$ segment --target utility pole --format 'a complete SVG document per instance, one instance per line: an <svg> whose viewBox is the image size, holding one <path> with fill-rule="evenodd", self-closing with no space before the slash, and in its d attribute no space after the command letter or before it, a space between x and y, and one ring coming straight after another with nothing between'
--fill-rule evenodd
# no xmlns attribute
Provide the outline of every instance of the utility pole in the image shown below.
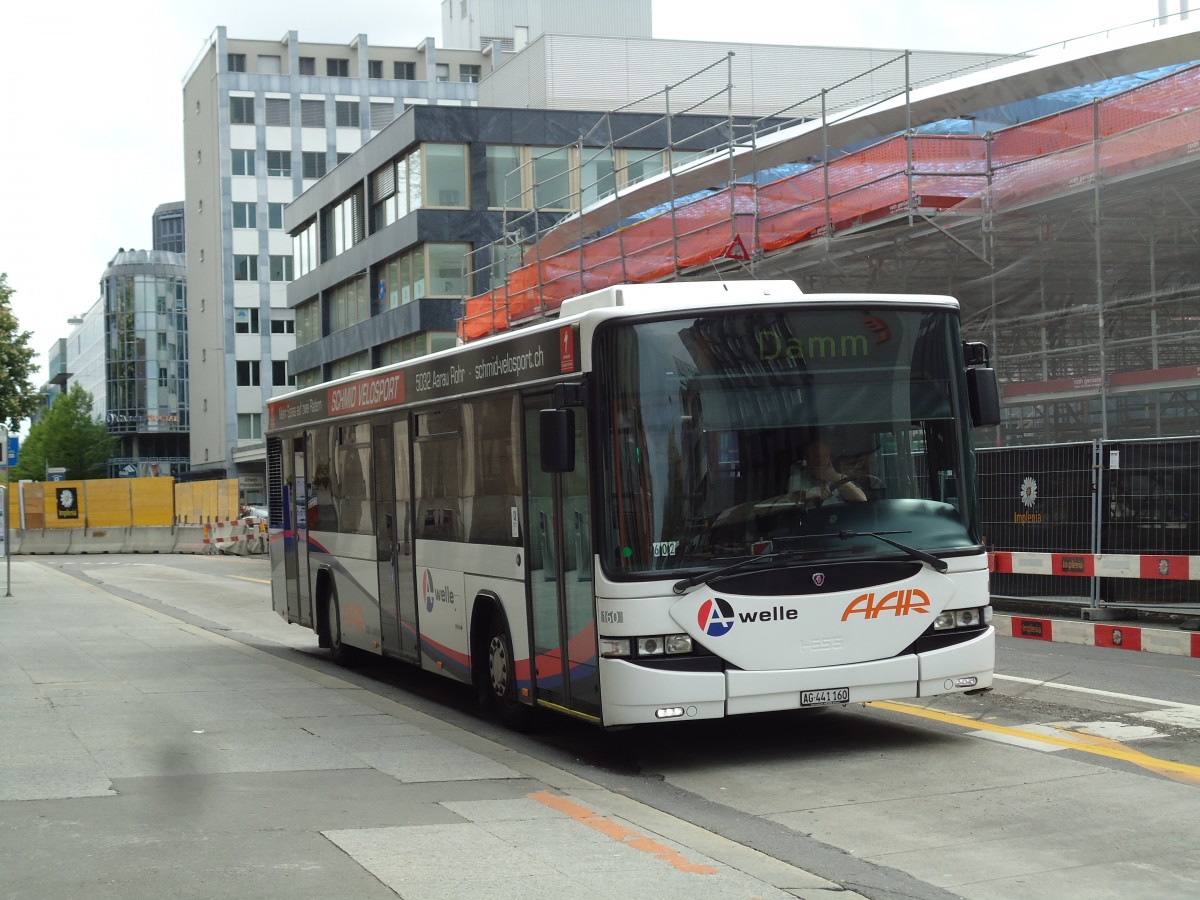
<svg viewBox="0 0 1200 900"><path fill-rule="evenodd" d="M9 432L7 424L0 423L0 431L3 435L3 487L1 491L3 507L0 511L0 515L3 519L3 551L5 560L6 578L6 590L5 597L11 597L11 554L9 518L10 505L9 500L10 475L9 466Z"/></svg>

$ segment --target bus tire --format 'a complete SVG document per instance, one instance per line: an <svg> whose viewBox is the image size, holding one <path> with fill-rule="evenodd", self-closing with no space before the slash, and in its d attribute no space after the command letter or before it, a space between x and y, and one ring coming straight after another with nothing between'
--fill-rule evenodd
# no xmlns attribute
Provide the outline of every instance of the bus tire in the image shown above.
<svg viewBox="0 0 1200 900"><path fill-rule="evenodd" d="M494 711L502 724L514 730L524 730L534 722L534 711L531 706L521 703L518 694L512 639L504 616L495 610L491 617L486 650L486 668L484 678Z"/></svg>
<svg viewBox="0 0 1200 900"><path fill-rule="evenodd" d="M354 661L353 648L344 644L340 620L340 608L336 588L331 582L325 596L325 619L328 636L330 658L339 665L349 665Z"/></svg>

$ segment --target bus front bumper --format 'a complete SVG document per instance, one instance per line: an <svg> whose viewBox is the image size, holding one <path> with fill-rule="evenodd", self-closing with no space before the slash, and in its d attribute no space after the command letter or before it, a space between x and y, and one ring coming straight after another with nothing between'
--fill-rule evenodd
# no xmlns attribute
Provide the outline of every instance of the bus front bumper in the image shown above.
<svg viewBox="0 0 1200 900"><path fill-rule="evenodd" d="M995 649L995 631L990 627L983 634L962 643L923 653L847 665L790 670L703 672L681 672L650 669L619 659L600 659L604 725L627 725L672 720L707 719L742 714L804 708L802 694L849 688L849 703L911 699L991 688Z"/></svg>

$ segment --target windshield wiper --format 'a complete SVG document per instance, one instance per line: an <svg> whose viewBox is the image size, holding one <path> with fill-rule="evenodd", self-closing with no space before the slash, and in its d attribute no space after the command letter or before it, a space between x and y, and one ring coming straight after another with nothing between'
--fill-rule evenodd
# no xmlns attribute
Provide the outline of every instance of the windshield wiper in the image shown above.
<svg viewBox="0 0 1200 900"><path fill-rule="evenodd" d="M755 563L788 559L798 555L805 551L795 550L784 550L776 553L747 556L731 564L712 571L703 572L678 581L673 586L673 593L680 594L691 587L704 581L730 574Z"/></svg>
<svg viewBox="0 0 1200 900"><path fill-rule="evenodd" d="M854 537L873 537L908 554L912 558L927 563L940 573L947 572L948 564L943 560L926 552L891 539L884 535L891 534L901 534L912 533L907 531L873 532L843 531L838 533L838 537L844 540Z"/></svg>

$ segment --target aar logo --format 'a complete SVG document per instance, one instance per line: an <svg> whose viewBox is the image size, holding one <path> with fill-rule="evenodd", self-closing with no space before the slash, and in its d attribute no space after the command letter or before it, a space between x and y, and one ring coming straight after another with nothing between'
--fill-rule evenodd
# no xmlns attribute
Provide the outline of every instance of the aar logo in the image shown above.
<svg viewBox="0 0 1200 900"><path fill-rule="evenodd" d="M728 633L732 628L735 622L733 609L727 601L719 598L711 598L702 603L698 612L698 623L701 630L706 634L712 637L719 637Z"/></svg>

